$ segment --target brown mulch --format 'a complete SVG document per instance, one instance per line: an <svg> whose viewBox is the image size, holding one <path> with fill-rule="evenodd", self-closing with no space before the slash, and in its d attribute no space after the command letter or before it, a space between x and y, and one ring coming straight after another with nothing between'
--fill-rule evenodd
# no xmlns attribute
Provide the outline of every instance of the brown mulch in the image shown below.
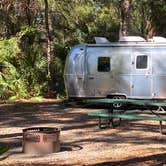
<svg viewBox="0 0 166 166"><path fill-rule="evenodd" d="M4 166L9 165L13 166L17 165L34 166L41 165L39 166L48 165L52 166L58 165L62 166L79 165L104 166L115 165L127 165L131 166L134 165L144 166L155 165L162 165L166 164L166 135L161 135L158 130L159 130L158 122L152 121L141 121L123 120L121 126L116 128L112 128L99 129L97 126L97 119L92 117L88 117L86 113L100 111L94 107L83 107L83 105L66 105L62 100L45 100L42 102L37 103L25 102L21 102L10 104L0 104L0 144L6 144L10 146L9 151L0 157L0 165ZM56 127L61 128L61 132L60 136L61 140L61 152L37 156L24 154L22 151L22 129L27 128L28 127Z"/></svg>

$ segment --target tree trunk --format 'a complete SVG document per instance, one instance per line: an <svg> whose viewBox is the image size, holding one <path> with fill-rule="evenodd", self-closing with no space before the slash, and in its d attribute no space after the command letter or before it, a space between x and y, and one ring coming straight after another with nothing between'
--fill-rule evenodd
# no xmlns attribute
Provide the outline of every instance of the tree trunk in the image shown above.
<svg viewBox="0 0 166 166"><path fill-rule="evenodd" d="M130 21L130 12L132 0L121 0L119 5L120 9L121 18L120 27L119 36L125 36L129 35Z"/></svg>
<svg viewBox="0 0 166 166"><path fill-rule="evenodd" d="M51 38L49 26L49 22L48 11L49 9L48 4L48 0L44 0L45 6L45 24L47 39L47 64L48 62L47 71L48 87L48 93L51 93L52 82L51 69L51 65L53 58L51 54Z"/></svg>
<svg viewBox="0 0 166 166"><path fill-rule="evenodd" d="M146 38L149 39L156 35L156 33L155 26L153 24L151 19L149 18L147 21L147 27L146 25L147 34Z"/></svg>
<svg viewBox="0 0 166 166"><path fill-rule="evenodd" d="M30 27L31 25L31 16L30 5L31 1L29 0L27 0L25 6L26 4L25 11L27 19L27 22Z"/></svg>

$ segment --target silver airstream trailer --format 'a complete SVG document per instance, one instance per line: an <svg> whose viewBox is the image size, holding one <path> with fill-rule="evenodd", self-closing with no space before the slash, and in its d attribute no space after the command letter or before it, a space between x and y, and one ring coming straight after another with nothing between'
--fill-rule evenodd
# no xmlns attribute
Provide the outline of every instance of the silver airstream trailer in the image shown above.
<svg viewBox="0 0 166 166"><path fill-rule="evenodd" d="M138 36L129 36L120 38L119 42L114 43L110 43L107 39L103 38L96 38L96 44L84 44L78 45L72 48L68 56L67 56L64 74L65 82L67 93L69 98L104 98L109 97L120 98L120 97L144 99L162 99L166 98L166 38L160 37L154 37L147 41L143 38Z"/></svg>

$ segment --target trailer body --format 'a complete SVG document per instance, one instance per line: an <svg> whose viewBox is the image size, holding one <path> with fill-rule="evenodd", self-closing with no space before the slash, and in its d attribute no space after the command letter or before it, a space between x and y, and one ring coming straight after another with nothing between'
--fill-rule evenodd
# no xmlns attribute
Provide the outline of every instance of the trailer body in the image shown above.
<svg viewBox="0 0 166 166"><path fill-rule="evenodd" d="M105 43L99 42L95 44L84 44L78 45L71 49L69 54L66 59L66 62L64 74L65 84L67 92L69 98L102 98L118 96L123 96L127 98L150 99L166 99L166 39L161 37L154 37L153 40L148 41L142 40L138 37L126 37L125 40L121 40L115 43L103 42Z"/></svg>

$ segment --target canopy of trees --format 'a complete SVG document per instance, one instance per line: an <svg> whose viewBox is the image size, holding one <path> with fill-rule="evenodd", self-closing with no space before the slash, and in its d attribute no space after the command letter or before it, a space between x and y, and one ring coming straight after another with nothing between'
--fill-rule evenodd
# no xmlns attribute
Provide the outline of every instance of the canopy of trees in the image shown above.
<svg viewBox="0 0 166 166"><path fill-rule="evenodd" d="M158 35L166 37L166 4L165 0L157 0L159 1L150 0L71 0L0 0L0 74L0 99L28 98L46 94L57 96L65 96L65 90L63 80L63 72L66 56L71 47L80 43L92 43L95 36L106 36L110 41L117 41L120 35L139 35L148 38L154 35Z"/></svg>

